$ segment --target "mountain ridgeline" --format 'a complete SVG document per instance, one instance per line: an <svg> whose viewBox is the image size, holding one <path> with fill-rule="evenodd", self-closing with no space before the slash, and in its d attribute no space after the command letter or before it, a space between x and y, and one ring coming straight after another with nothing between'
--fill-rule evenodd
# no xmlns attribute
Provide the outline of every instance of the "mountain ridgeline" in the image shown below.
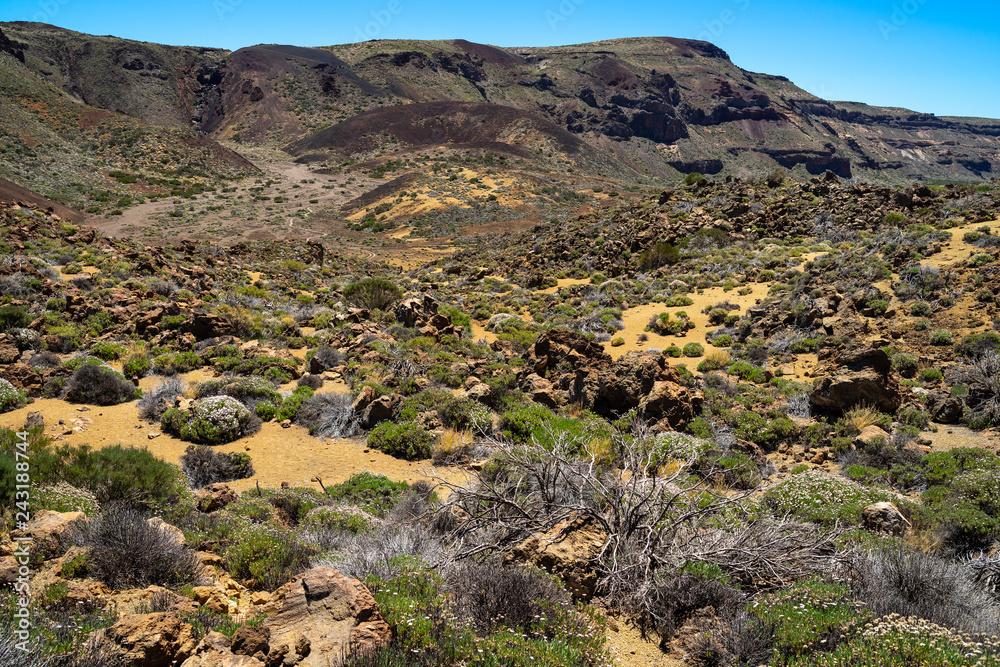
<svg viewBox="0 0 1000 667"><path fill-rule="evenodd" d="M446 144L478 147L522 157L553 156L582 173L603 173L612 168L638 176L666 177L693 172L751 177L764 175L780 167L803 176L831 171L841 177L895 183L914 181L973 181L992 177L1000 168L1000 120L948 117L817 98L780 76L748 72L732 62L724 51L707 42L662 37L619 39L560 47L502 48L457 40L381 40L316 48L262 44L228 52L220 49L167 46L82 34L38 23L0 23L0 50L29 72L84 103L155 124L197 129L211 138L276 144L304 162L359 159L420 146Z"/></svg>

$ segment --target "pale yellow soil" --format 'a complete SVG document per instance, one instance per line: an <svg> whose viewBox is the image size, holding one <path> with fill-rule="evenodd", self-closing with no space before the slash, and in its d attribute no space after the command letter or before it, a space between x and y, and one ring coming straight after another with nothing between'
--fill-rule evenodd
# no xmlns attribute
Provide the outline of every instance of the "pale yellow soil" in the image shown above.
<svg viewBox="0 0 1000 667"><path fill-rule="evenodd" d="M995 450L1000 450L1000 434L994 429L975 431L959 425L942 425L937 425L937 432L923 432L920 436L929 439L934 450L949 450L958 447L972 447Z"/></svg>
<svg viewBox="0 0 1000 667"><path fill-rule="evenodd" d="M621 665L625 667L682 667L685 663L670 657L663 653L656 642L644 640L636 627L620 621L609 622L606 646L616 665Z"/></svg>
<svg viewBox="0 0 1000 667"><path fill-rule="evenodd" d="M603 343L605 351L615 359L630 351L644 351L648 349L664 349L673 344L682 347L691 342L700 343L707 351L713 347L705 339L706 333L719 327L708 323L708 315L701 311L707 306L726 301L740 305L740 310L731 312L741 314L765 298L772 283L753 283L748 285L753 290L747 295L739 295L737 289L726 291L721 287L715 287L704 290L702 294L694 293L687 294L695 303L681 307L667 307L661 302L647 304L628 309L623 313L624 330L614 333L613 338L624 337L625 345L612 346L610 341ZM685 311L696 327L680 336L662 336L654 332L646 332L645 328L651 319L663 312L669 312L673 318L680 311ZM683 357L666 359L672 364L685 363L693 370L699 359ZM638 337L645 332L649 338L646 342L639 342Z"/></svg>
<svg viewBox="0 0 1000 667"><path fill-rule="evenodd" d="M249 479L232 482L232 486L241 490L260 484L264 488L275 488L286 482L293 486L320 487L312 479L318 476L327 485L342 482L354 474L366 470L386 475L394 480L412 482L427 478L431 465L429 460L412 462L404 461L368 448L362 439L321 439L310 436L307 429L293 425L287 428L272 422L263 424L258 434L215 448L223 452L248 452L251 456L257 475ZM80 445L85 444L98 448L120 444L126 447L146 448L160 459L177 464L189 443L162 432L158 424L150 424L139 419L135 402L107 407L78 405L55 399L38 399L24 408L0 415L0 426L15 429L22 428L27 412L38 411L44 416L46 432L60 444ZM182 376L189 396L192 385L214 377L212 372L200 369ZM147 377L139 382L144 392L155 388L163 378ZM318 391L347 391L344 383L327 381ZM459 469L447 468L436 471L449 479L463 479ZM278 389L287 392L295 388L294 381Z"/></svg>
<svg viewBox="0 0 1000 667"><path fill-rule="evenodd" d="M497 339L496 334L486 330L484 326L473 319L470 328L471 339L475 341L484 340L488 345Z"/></svg>

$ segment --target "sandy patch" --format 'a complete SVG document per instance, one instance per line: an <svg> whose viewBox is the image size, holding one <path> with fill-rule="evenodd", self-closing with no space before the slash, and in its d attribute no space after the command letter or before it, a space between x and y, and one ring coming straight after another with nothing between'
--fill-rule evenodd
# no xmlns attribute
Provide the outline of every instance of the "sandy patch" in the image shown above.
<svg viewBox="0 0 1000 667"><path fill-rule="evenodd" d="M751 292L746 295L739 295L736 289L726 291L721 287L706 288L701 294L695 293L687 294L694 301L690 306L668 307L662 302L655 302L627 309L621 318L626 328L614 334L613 338L622 337L625 341L624 345L612 346L611 341L603 343L606 352L615 359L631 351L662 350L674 344L682 348L689 343L696 342L702 345L706 351L712 347L705 339L706 333L719 327L708 323L708 314L701 312L705 307L724 301L739 304L740 310L730 312L741 314L767 296L771 283L754 283L749 285ZM684 332L681 336L662 336L654 332L646 332L645 328L651 319L663 312L669 312L675 319L677 313L684 311L695 325L695 329ZM690 369L696 366L699 358L682 357L677 358L667 357L668 362L672 364L685 363ZM649 340L640 341L639 337L645 333Z"/></svg>

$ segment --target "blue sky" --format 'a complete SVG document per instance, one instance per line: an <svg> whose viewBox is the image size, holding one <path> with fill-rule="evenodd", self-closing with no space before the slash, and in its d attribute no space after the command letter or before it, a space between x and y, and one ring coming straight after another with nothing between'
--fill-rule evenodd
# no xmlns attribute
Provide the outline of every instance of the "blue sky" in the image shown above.
<svg viewBox="0 0 1000 667"><path fill-rule="evenodd" d="M783 75L812 93L834 100L850 100L937 114L1000 117L1000 3L962 0L843 0L835 2L764 0L738 0L613 2L609 0L507 0L500 2L441 0L369 0L277 3L260 0L173 0L169 3L101 0L3 0L1 20L37 20L84 32L162 43L237 48L258 43L289 43L304 46L335 44L374 38L460 38L503 46L536 46L578 43L620 37L655 35L706 39L726 50L735 64L748 70Z"/></svg>

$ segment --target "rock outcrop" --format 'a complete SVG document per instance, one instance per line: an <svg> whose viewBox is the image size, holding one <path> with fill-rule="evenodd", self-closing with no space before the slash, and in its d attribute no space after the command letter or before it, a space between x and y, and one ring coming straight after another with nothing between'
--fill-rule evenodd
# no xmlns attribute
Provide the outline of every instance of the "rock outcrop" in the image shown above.
<svg viewBox="0 0 1000 667"><path fill-rule="evenodd" d="M894 414L902 404L902 396L899 385L891 372L891 359L882 349L869 349L843 355L836 360L834 371L822 379L809 396L810 403L817 408L841 412L862 404L872 405L881 411Z"/></svg>
<svg viewBox="0 0 1000 667"><path fill-rule="evenodd" d="M577 598L589 599L593 596L597 581L597 576L593 569L593 563L609 537L593 517L583 516L557 524L547 531L532 536L513 549L505 558L508 562L530 563L559 577L564 581L567 589Z"/></svg>

